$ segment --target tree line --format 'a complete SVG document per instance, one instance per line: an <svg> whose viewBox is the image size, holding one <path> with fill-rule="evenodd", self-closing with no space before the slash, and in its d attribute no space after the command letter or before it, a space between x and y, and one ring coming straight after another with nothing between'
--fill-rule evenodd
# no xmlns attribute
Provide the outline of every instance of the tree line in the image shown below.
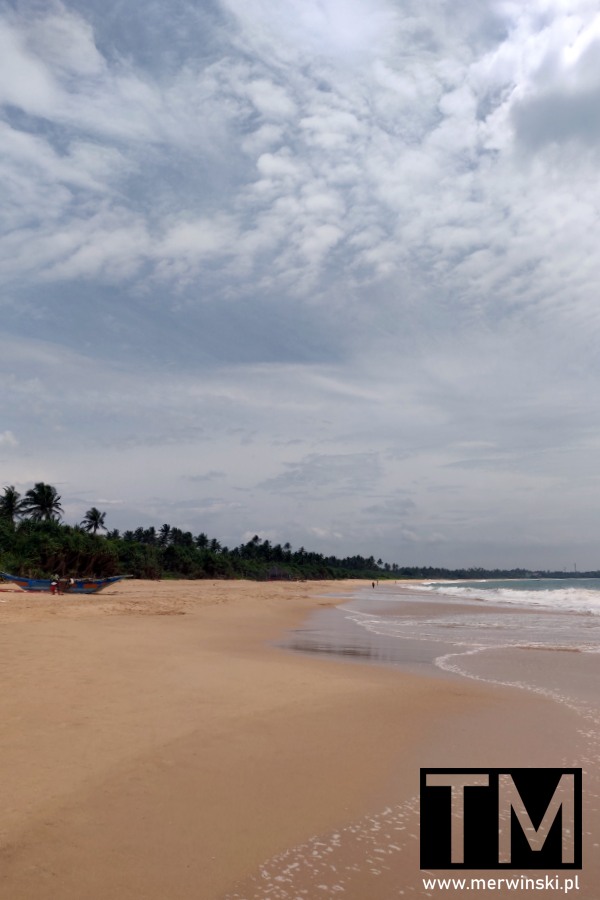
<svg viewBox="0 0 600 900"><path fill-rule="evenodd" d="M60 496L54 486L39 481L22 496L13 485L5 487L0 497L0 570L30 577L47 577L56 574L62 577L103 577L119 574L129 574L139 578L246 578L259 580L274 579L407 579L424 580L549 577L573 577L573 573L561 571L535 572L525 569L448 568L427 566L402 566L386 563L379 557L357 555L341 558L309 551L302 547L294 551L290 543L273 543L256 535L249 541L231 549L203 532L196 535L166 523L159 527L139 527L133 530L107 530L105 513L92 505L79 524L69 525L62 522L63 511ZM578 577L600 577L600 571L578 572Z"/></svg>
<svg viewBox="0 0 600 900"><path fill-rule="evenodd" d="M16 574L37 577L61 576L100 577L126 573L141 578L177 577L190 578L311 579L362 578L373 579L391 575L399 569L371 556L356 555L342 559L309 551L302 547L294 551L289 543L273 543L256 535L249 541L233 548L224 547L219 540L202 532L197 535L166 523L159 527L139 527L133 530L106 529L106 513L93 506L85 514L80 524L70 525L62 522L63 511L60 496L54 486L39 482L22 496L13 485L5 487L0 498L0 570Z"/></svg>

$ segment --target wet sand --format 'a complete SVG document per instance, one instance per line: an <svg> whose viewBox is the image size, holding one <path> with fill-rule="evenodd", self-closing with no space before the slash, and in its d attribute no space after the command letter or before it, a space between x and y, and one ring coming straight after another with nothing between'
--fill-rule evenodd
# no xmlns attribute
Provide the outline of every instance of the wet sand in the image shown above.
<svg viewBox="0 0 600 900"><path fill-rule="evenodd" d="M545 698L444 675L426 675L293 653L273 644L287 630L300 627L310 612L340 601L324 595L349 588L336 583L305 584L232 582L127 582L92 599L0 592L0 770L3 814L0 818L0 896L9 900L211 900L226 897L344 896L358 900L382 900L403 895L424 896L419 868L415 807L419 766L556 765L557 753L568 755L575 729L574 714ZM265 864L279 893L268 888Z"/></svg>

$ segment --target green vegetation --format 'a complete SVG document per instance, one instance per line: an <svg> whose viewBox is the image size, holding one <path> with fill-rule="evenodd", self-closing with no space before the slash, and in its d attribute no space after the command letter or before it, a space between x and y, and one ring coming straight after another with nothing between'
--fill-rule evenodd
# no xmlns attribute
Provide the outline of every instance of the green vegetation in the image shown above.
<svg viewBox="0 0 600 900"><path fill-rule="evenodd" d="M371 557L355 556L343 559L307 551L303 547L294 552L289 544L274 544L255 535L251 541L232 549L222 546L220 542L204 533L196 535L165 523L157 530L154 526L124 531L106 531L105 513L94 507L87 511L81 523L73 526L62 523L61 498L53 486L39 482L22 498L13 486L6 486L0 498L0 570L31 577L48 577L53 574L103 577L126 572L140 578L193 578L308 579L365 578L373 579L395 575L397 569Z"/></svg>
<svg viewBox="0 0 600 900"><path fill-rule="evenodd" d="M94 507L87 511L81 523L73 526L62 523L61 498L53 486L39 482L22 497L13 485L5 487L0 497L0 570L29 577L70 576L92 576L103 577L119 574L129 574L139 578L245 578L257 580L284 579L423 579L427 580L546 577L573 577L573 572L532 572L523 569L491 570L480 568L456 569L391 565L373 557L354 556L340 559L300 548L294 551L289 543L275 544L256 535L248 542L232 549L222 546L220 542L204 533L196 535L165 523L157 530L154 526L122 532L105 530L105 513ZM583 572L580 577L598 577L599 572Z"/></svg>

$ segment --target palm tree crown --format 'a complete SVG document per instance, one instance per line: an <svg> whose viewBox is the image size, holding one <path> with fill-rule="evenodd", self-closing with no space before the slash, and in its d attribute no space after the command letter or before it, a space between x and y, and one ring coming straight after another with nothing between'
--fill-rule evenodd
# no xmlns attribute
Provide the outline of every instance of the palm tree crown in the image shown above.
<svg viewBox="0 0 600 900"><path fill-rule="evenodd" d="M54 486L39 482L31 489L26 492L22 507L22 512L28 516L34 521L59 521L63 511L60 501L61 499Z"/></svg>
<svg viewBox="0 0 600 900"><path fill-rule="evenodd" d="M23 500L20 494L13 485L5 487L2 495L0 498L0 517L9 520L13 526L17 520L23 512Z"/></svg>
<svg viewBox="0 0 600 900"><path fill-rule="evenodd" d="M105 521L106 513L101 511L95 507L91 507L86 513L81 524L84 530L93 534L96 534L99 529L106 530Z"/></svg>
<svg viewBox="0 0 600 900"><path fill-rule="evenodd" d="M171 527L167 522L160 527L158 534L158 543L162 546L166 546L169 542L171 535Z"/></svg>

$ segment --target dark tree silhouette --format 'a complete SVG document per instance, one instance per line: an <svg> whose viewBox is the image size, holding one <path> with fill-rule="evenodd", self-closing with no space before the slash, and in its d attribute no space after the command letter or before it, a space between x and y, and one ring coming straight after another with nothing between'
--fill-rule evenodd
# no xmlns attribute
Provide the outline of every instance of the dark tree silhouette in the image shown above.
<svg viewBox="0 0 600 900"><path fill-rule="evenodd" d="M101 511L95 507L91 507L86 513L81 524L84 530L93 534L96 534L99 529L106 530L105 521L106 513Z"/></svg>
<svg viewBox="0 0 600 900"><path fill-rule="evenodd" d="M24 502L20 494L13 485L5 487L2 495L0 498L0 517L9 521L14 526L22 514Z"/></svg>
<svg viewBox="0 0 600 900"><path fill-rule="evenodd" d="M35 483L34 488L27 491L23 501L22 512L33 521L43 521L47 522L60 520L63 511L60 501L61 499L54 487L43 482Z"/></svg>

